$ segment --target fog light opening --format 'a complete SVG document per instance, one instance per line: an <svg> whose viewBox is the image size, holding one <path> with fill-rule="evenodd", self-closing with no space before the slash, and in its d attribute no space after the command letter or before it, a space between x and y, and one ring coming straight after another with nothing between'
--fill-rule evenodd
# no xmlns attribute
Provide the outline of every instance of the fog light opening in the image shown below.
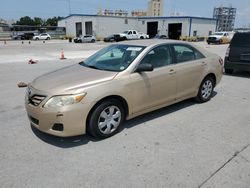
<svg viewBox="0 0 250 188"><path fill-rule="evenodd" d="M63 131L64 129L63 124L57 123L53 125L52 130L59 131Z"/></svg>

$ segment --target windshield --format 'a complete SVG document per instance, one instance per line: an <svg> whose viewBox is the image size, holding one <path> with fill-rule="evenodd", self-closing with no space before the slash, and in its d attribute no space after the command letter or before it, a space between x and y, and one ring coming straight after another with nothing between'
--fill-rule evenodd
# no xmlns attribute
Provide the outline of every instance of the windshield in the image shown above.
<svg viewBox="0 0 250 188"><path fill-rule="evenodd" d="M102 70L120 72L126 69L133 61L145 48L144 46L123 45L119 44L120 45L112 45L105 48L96 53L84 61L80 63L79 64L87 67Z"/></svg>
<svg viewBox="0 0 250 188"><path fill-rule="evenodd" d="M126 34L128 34L128 31L124 31L123 33Z"/></svg>
<svg viewBox="0 0 250 188"><path fill-rule="evenodd" d="M225 33L215 33L212 35L223 35Z"/></svg>

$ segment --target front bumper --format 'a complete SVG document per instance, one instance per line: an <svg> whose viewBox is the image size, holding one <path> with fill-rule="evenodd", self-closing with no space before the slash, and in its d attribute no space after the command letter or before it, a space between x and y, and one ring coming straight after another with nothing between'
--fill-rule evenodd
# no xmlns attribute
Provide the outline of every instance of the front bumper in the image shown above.
<svg viewBox="0 0 250 188"><path fill-rule="evenodd" d="M215 39L211 38L213 39L208 38L207 41L207 43L219 43L220 41L221 40L217 38Z"/></svg>
<svg viewBox="0 0 250 188"><path fill-rule="evenodd" d="M35 106L29 102L27 95L25 98L25 105L28 117L32 126L43 132L53 135L63 137L67 137L72 136L81 135L86 133L86 121L88 113L88 106L87 104L79 103L67 106L60 108L46 108L42 107L42 104L38 106ZM63 129L59 131L60 130L55 130L55 125L62 125Z"/></svg>

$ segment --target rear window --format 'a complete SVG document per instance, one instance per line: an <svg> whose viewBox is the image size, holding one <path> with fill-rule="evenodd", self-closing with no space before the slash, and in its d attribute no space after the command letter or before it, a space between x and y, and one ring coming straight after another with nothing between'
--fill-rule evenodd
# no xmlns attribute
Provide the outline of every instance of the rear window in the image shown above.
<svg viewBox="0 0 250 188"><path fill-rule="evenodd" d="M246 46L250 46L250 33L236 33L233 38L231 42L231 45L234 45L232 46L237 45Z"/></svg>

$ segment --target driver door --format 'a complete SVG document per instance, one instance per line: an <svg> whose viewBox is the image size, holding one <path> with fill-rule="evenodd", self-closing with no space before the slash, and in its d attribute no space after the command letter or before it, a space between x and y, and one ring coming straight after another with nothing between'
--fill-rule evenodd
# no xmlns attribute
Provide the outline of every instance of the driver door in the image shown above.
<svg viewBox="0 0 250 188"><path fill-rule="evenodd" d="M130 81L128 86L131 94L132 108L133 113L139 113L142 111L159 106L169 103L175 100L177 88L176 82L176 78L175 65L173 64L173 60L170 49L168 45L163 45L154 48L144 57L140 63L148 63L153 64L154 70L150 72L135 72L130 75Z"/></svg>

